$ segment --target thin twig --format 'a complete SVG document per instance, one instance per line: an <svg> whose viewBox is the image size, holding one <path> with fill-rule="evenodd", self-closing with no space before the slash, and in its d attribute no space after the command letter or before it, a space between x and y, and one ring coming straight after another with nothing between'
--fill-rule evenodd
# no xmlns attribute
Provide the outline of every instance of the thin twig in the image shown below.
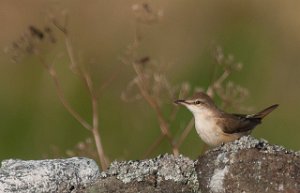
<svg viewBox="0 0 300 193"><path fill-rule="evenodd" d="M91 79L88 73L87 72L80 69L76 62L72 46L65 26L62 26L58 24L54 19L53 21L54 25L64 34L66 50L67 50L67 54L70 60L70 67L71 71L83 79L88 89L91 98L92 104L92 121L93 123L89 130L92 132L94 139L98 155L102 169L104 170L106 169L108 165L104 151L99 131L99 125L98 104L98 100L96 94L95 95L93 84Z"/></svg>
<svg viewBox="0 0 300 193"><path fill-rule="evenodd" d="M186 138L193 128L194 124L194 118L192 118L187 125L181 135L177 143L176 144L177 147L179 148L182 144L183 142Z"/></svg>
<svg viewBox="0 0 300 193"><path fill-rule="evenodd" d="M144 83L146 82L142 73L139 69L137 65L134 62L133 67L137 75L139 80L137 84L141 94L148 103L154 110L157 116L160 128L163 136L165 136L168 140L172 148L173 154L177 156L178 154L179 156L179 151L177 147L174 145L173 138L170 132L167 121L165 120L162 112L159 106L154 98L149 95L151 94L148 93Z"/></svg>
<svg viewBox="0 0 300 193"><path fill-rule="evenodd" d="M99 125L98 106L98 100L94 92L93 83L88 73L84 71L83 74L83 78L84 76L85 80L87 87L88 87L92 102L92 109L93 119L92 117L93 123L93 127L92 131L96 146L100 162L102 169L106 169L108 165L101 140L100 134L99 131Z"/></svg>
<svg viewBox="0 0 300 193"><path fill-rule="evenodd" d="M148 157L160 144L161 144L162 140L166 137L161 133L159 137L149 148L143 156L142 159L144 159Z"/></svg>
<svg viewBox="0 0 300 193"><path fill-rule="evenodd" d="M52 21L52 22L55 27L60 30L63 34L67 34L66 24L66 22L64 26L63 24L63 26L58 23L54 18Z"/></svg>
<svg viewBox="0 0 300 193"><path fill-rule="evenodd" d="M71 45L69 38L66 33L65 36L65 45L67 49L67 51L70 61L70 68L74 73L74 70L77 68L75 67L79 68L78 67L76 63L74 55L73 48Z"/></svg>
<svg viewBox="0 0 300 193"><path fill-rule="evenodd" d="M146 154L146 155L151 153L161 142L164 138L168 138L167 139L172 148L173 153L176 157L179 153L178 149L174 144L173 138L170 131L167 121L165 119L157 101L154 97L149 94L149 89L147 84L145 83L147 82L137 63L135 61L136 57L137 58L135 50L139 47L141 40L140 23L138 19L137 19L135 24L135 28L134 39L132 45L128 48L130 49L128 53L129 53L134 60L133 59L134 62L129 62L132 64L133 68L137 75L137 85L141 95L151 107L155 112L157 117L161 133L160 137L155 142L148 150Z"/></svg>
<svg viewBox="0 0 300 193"><path fill-rule="evenodd" d="M121 64L117 65L116 70L113 70L113 71L107 79L103 82L101 86L100 91L104 90L112 81L116 79L121 71L120 70L120 65Z"/></svg>
<svg viewBox="0 0 300 193"><path fill-rule="evenodd" d="M63 105L72 116L85 128L90 131L92 131L92 126L83 119L71 106L65 98L61 85L56 72L52 65L50 65L46 64L41 58L41 62L44 66L50 75L54 83L56 91L60 100Z"/></svg>
<svg viewBox="0 0 300 193"><path fill-rule="evenodd" d="M220 77L209 86L207 90L207 94L211 97L213 97L215 93L216 90L221 87L222 83L227 79L230 74L230 71L226 70L224 70L224 71Z"/></svg>
<svg viewBox="0 0 300 193"><path fill-rule="evenodd" d="M175 120L176 116L176 115L178 111L179 110L178 105L173 105L173 107L169 116L169 122L173 122Z"/></svg>
<svg viewBox="0 0 300 193"><path fill-rule="evenodd" d="M62 32L64 36L65 44L68 56L69 56L70 62L70 69L76 74L74 70L75 70L77 66L77 70L78 68L74 55L73 47L72 47L68 34L67 28L66 27L67 23L66 21L64 26L63 26L59 24L56 20L51 21L53 22L54 26Z"/></svg>
<svg viewBox="0 0 300 193"><path fill-rule="evenodd" d="M98 155L100 161L101 167L104 171L107 168L108 164L106 160L106 158L99 131L98 102L98 100L93 87L92 81L89 75L86 71L82 71L75 62L75 60L73 50L69 40L67 36L65 36L65 41L69 58L70 58L71 63L70 67L72 71L84 79L85 82L89 92L92 103L92 119L93 123L92 132L94 139ZM79 69L76 72L75 69Z"/></svg>

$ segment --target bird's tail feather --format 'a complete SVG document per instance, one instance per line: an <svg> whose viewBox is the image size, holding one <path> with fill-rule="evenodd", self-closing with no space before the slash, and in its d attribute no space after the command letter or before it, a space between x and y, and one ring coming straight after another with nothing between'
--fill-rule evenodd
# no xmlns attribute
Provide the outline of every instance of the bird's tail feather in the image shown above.
<svg viewBox="0 0 300 193"><path fill-rule="evenodd" d="M280 105L277 104L275 104L271 106L255 114L254 114L252 118L258 118L262 119L263 118L270 113Z"/></svg>

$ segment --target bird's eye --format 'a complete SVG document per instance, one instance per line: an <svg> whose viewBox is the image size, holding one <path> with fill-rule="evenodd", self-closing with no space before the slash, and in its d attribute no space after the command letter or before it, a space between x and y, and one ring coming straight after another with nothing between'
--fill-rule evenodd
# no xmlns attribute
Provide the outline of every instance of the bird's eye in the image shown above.
<svg viewBox="0 0 300 193"><path fill-rule="evenodd" d="M196 100L194 103L196 105L203 103L199 100Z"/></svg>

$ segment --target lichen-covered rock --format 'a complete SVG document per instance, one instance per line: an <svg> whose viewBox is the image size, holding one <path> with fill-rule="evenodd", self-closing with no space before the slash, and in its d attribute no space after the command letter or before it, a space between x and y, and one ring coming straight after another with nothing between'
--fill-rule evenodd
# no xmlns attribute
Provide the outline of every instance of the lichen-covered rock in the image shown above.
<svg viewBox="0 0 300 193"><path fill-rule="evenodd" d="M111 192L124 193L133 193L137 192L144 193L152 193L197 192L224 193L228 192L232 193L277 192L283 192L296 193L300 192L300 153L296 152L290 151L280 146L268 144L265 140L258 140L250 136L246 136L238 140L223 145L210 150L201 156L197 161L193 161L183 156L175 157L171 155L160 156L153 159L138 161L131 161L113 162L108 171L102 173L100 178L90 187L82 192L89 193L107 193ZM197 174L197 181L195 178L195 170Z"/></svg>
<svg viewBox="0 0 300 193"><path fill-rule="evenodd" d="M116 161L112 163L107 171L101 173L101 178L96 182L94 186L87 190L86 192L99 192L103 193L114 192L127 193L131 192L148 193L158 192L173 193L177 193L182 192L186 193L190 192L194 192L198 190L198 183L193 161L183 156L176 157L166 154L167 155L159 156L153 159L137 161L124 161L118 162Z"/></svg>
<svg viewBox="0 0 300 193"><path fill-rule="evenodd" d="M0 171L0 192L11 193L44 193L70 192L74 191L78 188L82 188L86 186L99 176L100 173L97 164L92 160L87 158L83 158L73 157L75 158L63 159L41 160L29 160L31 161L15 160L11 159L2 161Z"/></svg>
<svg viewBox="0 0 300 193"><path fill-rule="evenodd" d="M198 163L196 167L200 188L204 192L222 193L223 192L243 192L247 193L260 192L300 192L300 158L299 153L290 151L280 146L268 144L265 140L258 140L250 136L246 136L238 140L213 149L207 152L198 159Z"/></svg>
<svg viewBox="0 0 300 193"><path fill-rule="evenodd" d="M240 139L209 150L195 161L181 155L177 157L170 155L159 156L152 159L136 161L116 161L112 163L107 171L99 173L98 167L94 161L86 158L74 158L62 160L46 160L32 161L10 160L3 161L0 170L0 192L19 192L23 193L32 192L59 192L94 193L137 193L180 193L199 192L224 193L228 192L232 193L239 192L247 193L262 192L283 192L296 193L300 192L300 152L296 152L290 151L280 146L268 144L265 140L258 140L250 136L247 136ZM89 185L93 180L93 184Z"/></svg>

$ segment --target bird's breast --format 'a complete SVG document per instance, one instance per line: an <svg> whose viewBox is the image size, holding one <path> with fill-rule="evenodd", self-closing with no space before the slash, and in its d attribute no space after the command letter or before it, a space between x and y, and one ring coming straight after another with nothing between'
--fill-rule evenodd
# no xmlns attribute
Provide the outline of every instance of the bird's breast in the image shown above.
<svg viewBox="0 0 300 193"><path fill-rule="evenodd" d="M222 143L223 142L227 141L226 137L227 137L222 130L219 125L216 124L216 120L211 116L205 116L201 115L199 116L195 116L195 127L198 134L203 141L207 144L211 146L216 146Z"/></svg>

